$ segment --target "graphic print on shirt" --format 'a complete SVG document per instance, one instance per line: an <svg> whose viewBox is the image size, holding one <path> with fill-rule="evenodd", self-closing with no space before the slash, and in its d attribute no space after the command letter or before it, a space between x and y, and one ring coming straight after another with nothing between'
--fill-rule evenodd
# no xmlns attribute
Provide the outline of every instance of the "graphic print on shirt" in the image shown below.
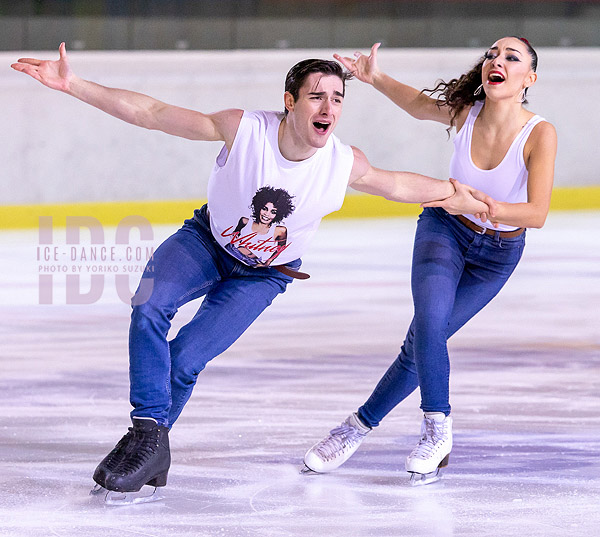
<svg viewBox="0 0 600 537"><path fill-rule="evenodd" d="M296 208L292 203L293 197L283 189L264 186L256 191L249 208L251 212L250 216L242 216L236 224L229 227L221 233L222 237L229 237L229 242L225 247L228 252L244 263L254 268L270 266L273 262L291 243L287 242L288 237L287 228L281 224L285 218L289 217Z"/></svg>

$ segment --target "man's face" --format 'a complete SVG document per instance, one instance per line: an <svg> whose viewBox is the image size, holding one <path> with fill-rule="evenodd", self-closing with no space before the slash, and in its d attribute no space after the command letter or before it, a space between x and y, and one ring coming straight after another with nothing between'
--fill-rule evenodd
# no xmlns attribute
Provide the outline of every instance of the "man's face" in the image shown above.
<svg viewBox="0 0 600 537"><path fill-rule="evenodd" d="M325 75L321 73L311 73L306 79L299 91L298 99L295 101L290 93L285 93L285 102L288 113L286 120L292 128L296 142L314 148L320 148L324 146L334 129L341 114L343 102L343 81L335 75Z"/></svg>

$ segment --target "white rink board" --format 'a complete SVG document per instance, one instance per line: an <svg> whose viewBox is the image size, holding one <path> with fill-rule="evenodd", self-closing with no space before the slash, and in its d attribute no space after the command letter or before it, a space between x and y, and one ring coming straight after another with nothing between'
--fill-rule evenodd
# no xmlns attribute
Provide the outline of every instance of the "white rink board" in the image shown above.
<svg viewBox="0 0 600 537"><path fill-rule="evenodd" d="M8 66L21 56L52 58L58 55L47 52L0 52L0 101L5 103L3 128L0 132L0 160L3 164L3 204L24 204L205 198L207 180L220 148L220 143L194 142L140 129L119 121L62 94L50 90ZM299 50L192 52L70 52L74 72L105 85L147 93L166 102L208 113L228 108L283 110L284 76L293 64L308 57L332 58L333 52L352 54L353 51ZM555 186L600 185L600 162L596 145L600 135L600 113L594 89L600 86L600 48L540 49L539 80L529 93L530 109L551 121L557 128L559 140ZM336 132L341 140L362 149L375 167L411 171L446 179L453 145L447 137L444 125L412 119L376 90L356 80L348 84L344 111ZM379 55L380 66L389 74L416 88L432 87L438 78L454 78L472 66L484 51L477 49L381 49Z"/></svg>

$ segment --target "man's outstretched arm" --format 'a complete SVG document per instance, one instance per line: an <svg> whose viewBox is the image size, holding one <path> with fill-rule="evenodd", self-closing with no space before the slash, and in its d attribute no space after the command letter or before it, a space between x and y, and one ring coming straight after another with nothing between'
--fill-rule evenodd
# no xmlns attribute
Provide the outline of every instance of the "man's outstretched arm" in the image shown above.
<svg viewBox="0 0 600 537"><path fill-rule="evenodd" d="M475 197L473 193L464 189L456 189L451 181L436 179L411 172L389 171L372 167L362 151L353 147L354 157L354 162L350 177L349 186L356 190L370 194L381 196L389 200L406 203L423 203L442 200L448 200L443 206L453 214L472 214L493 212L495 208L480 200L484 199L493 205L493 199L483 195Z"/></svg>
<svg viewBox="0 0 600 537"><path fill-rule="evenodd" d="M22 58L10 66L14 69L29 75L47 87L66 93L119 119L144 128L161 131L172 135L194 140L215 141L224 141L230 148L237 130L243 111L234 109L207 114L167 104L144 94L126 90L106 87L96 83L82 79L73 73L69 64L65 44L61 43L59 50L59 59L55 61L41 60L33 58Z"/></svg>

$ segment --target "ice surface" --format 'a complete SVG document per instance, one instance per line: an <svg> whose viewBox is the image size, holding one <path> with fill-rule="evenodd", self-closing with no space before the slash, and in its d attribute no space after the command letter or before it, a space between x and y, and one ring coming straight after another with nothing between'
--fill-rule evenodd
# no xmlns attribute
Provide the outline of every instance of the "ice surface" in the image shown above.
<svg viewBox="0 0 600 537"><path fill-rule="evenodd" d="M417 393L395 409L342 468L328 475L300 475L303 453L363 402L396 354L411 317L409 275L414 219L325 221L303 267L313 278L294 283L231 349L213 361L200 376L194 395L171 433L173 464L161 502L111 508L89 494L94 467L124 433L128 424L127 336L129 309L117 296L113 277L106 276L103 296L91 305L74 305L65 300L65 275L56 274L52 281L53 305L38 305L37 231L0 233L1 400L0 439L0 534L12 537L245 536L417 537L498 536L552 537L597 535L600 527L600 322L600 213L552 213L544 230L530 230L524 259L502 294L450 341L455 446L442 481L426 487L410 487L403 460L418 438L421 418ZM175 317L174 331L193 315L196 305L188 305ZM156 228L157 241L176 228Z"/></svg>

